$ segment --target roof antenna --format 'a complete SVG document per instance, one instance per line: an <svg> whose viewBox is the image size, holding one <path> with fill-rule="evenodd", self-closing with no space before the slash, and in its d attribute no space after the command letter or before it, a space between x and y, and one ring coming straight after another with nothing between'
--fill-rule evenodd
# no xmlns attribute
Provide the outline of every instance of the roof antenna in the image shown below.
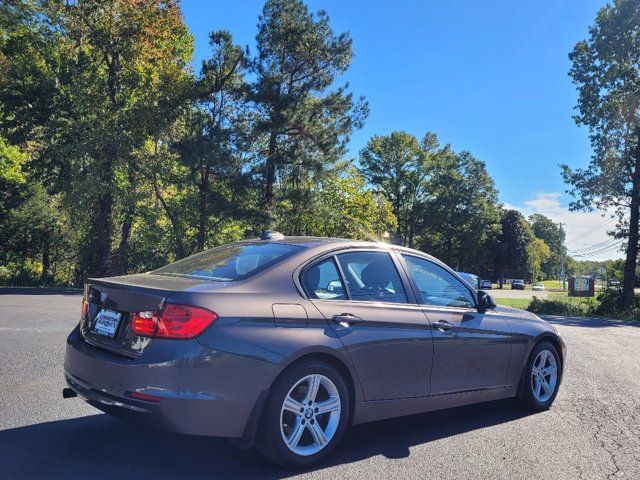
<svg viewBox="0 0 640 480"><path fill-rule="evenodd" d="M286 237L283 234L274 230L264 230L261 235L260 239L263 240L282 240Z"/></svg>

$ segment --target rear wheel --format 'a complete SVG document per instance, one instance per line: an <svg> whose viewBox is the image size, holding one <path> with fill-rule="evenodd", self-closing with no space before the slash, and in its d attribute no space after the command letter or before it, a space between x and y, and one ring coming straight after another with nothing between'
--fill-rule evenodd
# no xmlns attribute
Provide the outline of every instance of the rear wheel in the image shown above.
<svg viewBox="0 0 640 480"><path fill-rule="evenodd" d="M318 361L309 361L294 366L283 374L275 384L262 415L257 442L258 451L269 459L283 466L295 468L311 465L327 455L339 441L347 427L350 408L350 400L346 382L341 373L330 364Z"/></svg>
<svg viewBox="0 0 640 480"><path fill-rule="evenodd" d="M535 346L530 355L522 380L522 389L521 400L523 404L529 408L536 410L545 410L549 408L555 399L558 391L560 377L562 370L562 366L558 352L554 345L550 342L542 341Z"/></svg>

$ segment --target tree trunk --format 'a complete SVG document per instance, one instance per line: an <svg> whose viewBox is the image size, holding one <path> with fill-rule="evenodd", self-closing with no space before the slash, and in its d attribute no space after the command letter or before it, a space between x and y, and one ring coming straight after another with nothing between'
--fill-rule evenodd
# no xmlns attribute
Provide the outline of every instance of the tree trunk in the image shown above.
<svg viewBox="0 0 640 480"><path fill-rule="evenodd" d="M95 255L90 255L91 261L89 267L89 271L83 273L92 276L107 276L109 272L111 256L112 225L113 195L113 183L115 160L117 155L115 149L111 145L106 148L104 161L99 167L99 171L98 175L100 182L99 191L96 208L97 212L93 217L92 234L89 239L95 243L92 245L85 245L84 248L93 251Z"/></svg>
<svg viewBox="0 0 640 480"><path fill-rule="evenodd" d="M42 259L43 268L42 269L41 279L40 280L43 285L45 284L49 277L49 273L51 268L51 248L50 243L51 243L49 238L47 238L43 246Z"/></svg>
<svg viewBox="0 0 640 480"><path fill-rule="evenodd" d="M124 274L128 273L129 267L129 246L133 221L134 221L136 212L136 205L135 198L128 198L126 202L121 230L121 236L113 269L115 274ZM128 179L131 190L135 189L136 181L135 167L131 162L128 166Z"/></svg>
<svg viewBox="0 0 640 480"><path fill-rule="evenodd" d="M173 232L176 245L176 256L180 259L186 257L186 250L183 241L183 234L181 230L177 219L161 195L160 190L156 183L154 181L154 189L156 197L162 206L171 224Z"/></svg>
<svg viewBox="0 0 640 480"><path fill-rule="evenodd" d="M275 211L274 188L276 168L276 158L277 138L275 133L271 133L269 143L269 148L266 161L265 184L265 195L264 199L265 203L265 209L267 216L265 227L268 229L273 227L273 225L275 218Z"/></svg>
<svg viewBox="0 0 640 480"><path fill-rule="evenodd" d="M634 299L635 275L638 252L640 209L640 139L639 137L635 155L635 166L632 177L632 187L630 208L628 241L624 271L623 286L623 300L625 308L629 308L633 305Z"/></svg>
<svg viewBox="0 0 640 480"><path fill-rule="evenodd" d="M208 184L209 170L207 166L206 170L203 174L203 178L198 186L199 192L198 215L198 223L197 246L198 251L204 251L206 240L206 232L208 212Z"/></svg>

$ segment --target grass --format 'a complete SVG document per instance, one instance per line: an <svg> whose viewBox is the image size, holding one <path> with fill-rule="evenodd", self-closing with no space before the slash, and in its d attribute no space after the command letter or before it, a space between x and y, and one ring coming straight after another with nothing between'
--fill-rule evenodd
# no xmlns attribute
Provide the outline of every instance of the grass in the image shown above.
<svg viewBox="0 0 640 480"><path fill-rule="evenodd" d="M547 290L550 291L562 291L562 282L557 280L546 280L542 282Z"/></svg>
<svg viewBox="0 0 640 480"><path fill-rule="evenodd" d="M521 309L527 309L531 302L531 299L521 298L496 298L495 300L498 305L503 306Z"/></svg>
<svg viewBox="0 0 640 480"><path fill-rule="evenodd" d="M591 314L594 308L595 299L591 298L585 298L569 297L567 291L564 292L550 292L544 300L534 295L535 299L527 298L495 298L496 303L502 306L532 311L536 313L554 314L561 315L572 315L583 316Z"/></svg>

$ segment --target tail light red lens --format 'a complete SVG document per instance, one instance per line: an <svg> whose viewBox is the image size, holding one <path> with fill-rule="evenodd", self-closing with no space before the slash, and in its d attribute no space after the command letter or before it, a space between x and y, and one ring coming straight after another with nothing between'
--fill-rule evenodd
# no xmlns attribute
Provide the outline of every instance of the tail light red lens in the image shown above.
<svg viewBox="0 0 640 480"><path fill-rule="evenodd" d="M149 402L158 403L163 400L163 398L158 396L148 394L139 392L126 392L126 395L132 398Z"/></svg>
<svg viewBox="0 0 640 480"><path fill-rule="evenodd" d="M188 339L196 337L201 333L219 317L213 312L203 308L176 304L167 303L162 311L146 311L133 313L131 317L131 325L134 333L140 336L175 339Z"/></svg>

